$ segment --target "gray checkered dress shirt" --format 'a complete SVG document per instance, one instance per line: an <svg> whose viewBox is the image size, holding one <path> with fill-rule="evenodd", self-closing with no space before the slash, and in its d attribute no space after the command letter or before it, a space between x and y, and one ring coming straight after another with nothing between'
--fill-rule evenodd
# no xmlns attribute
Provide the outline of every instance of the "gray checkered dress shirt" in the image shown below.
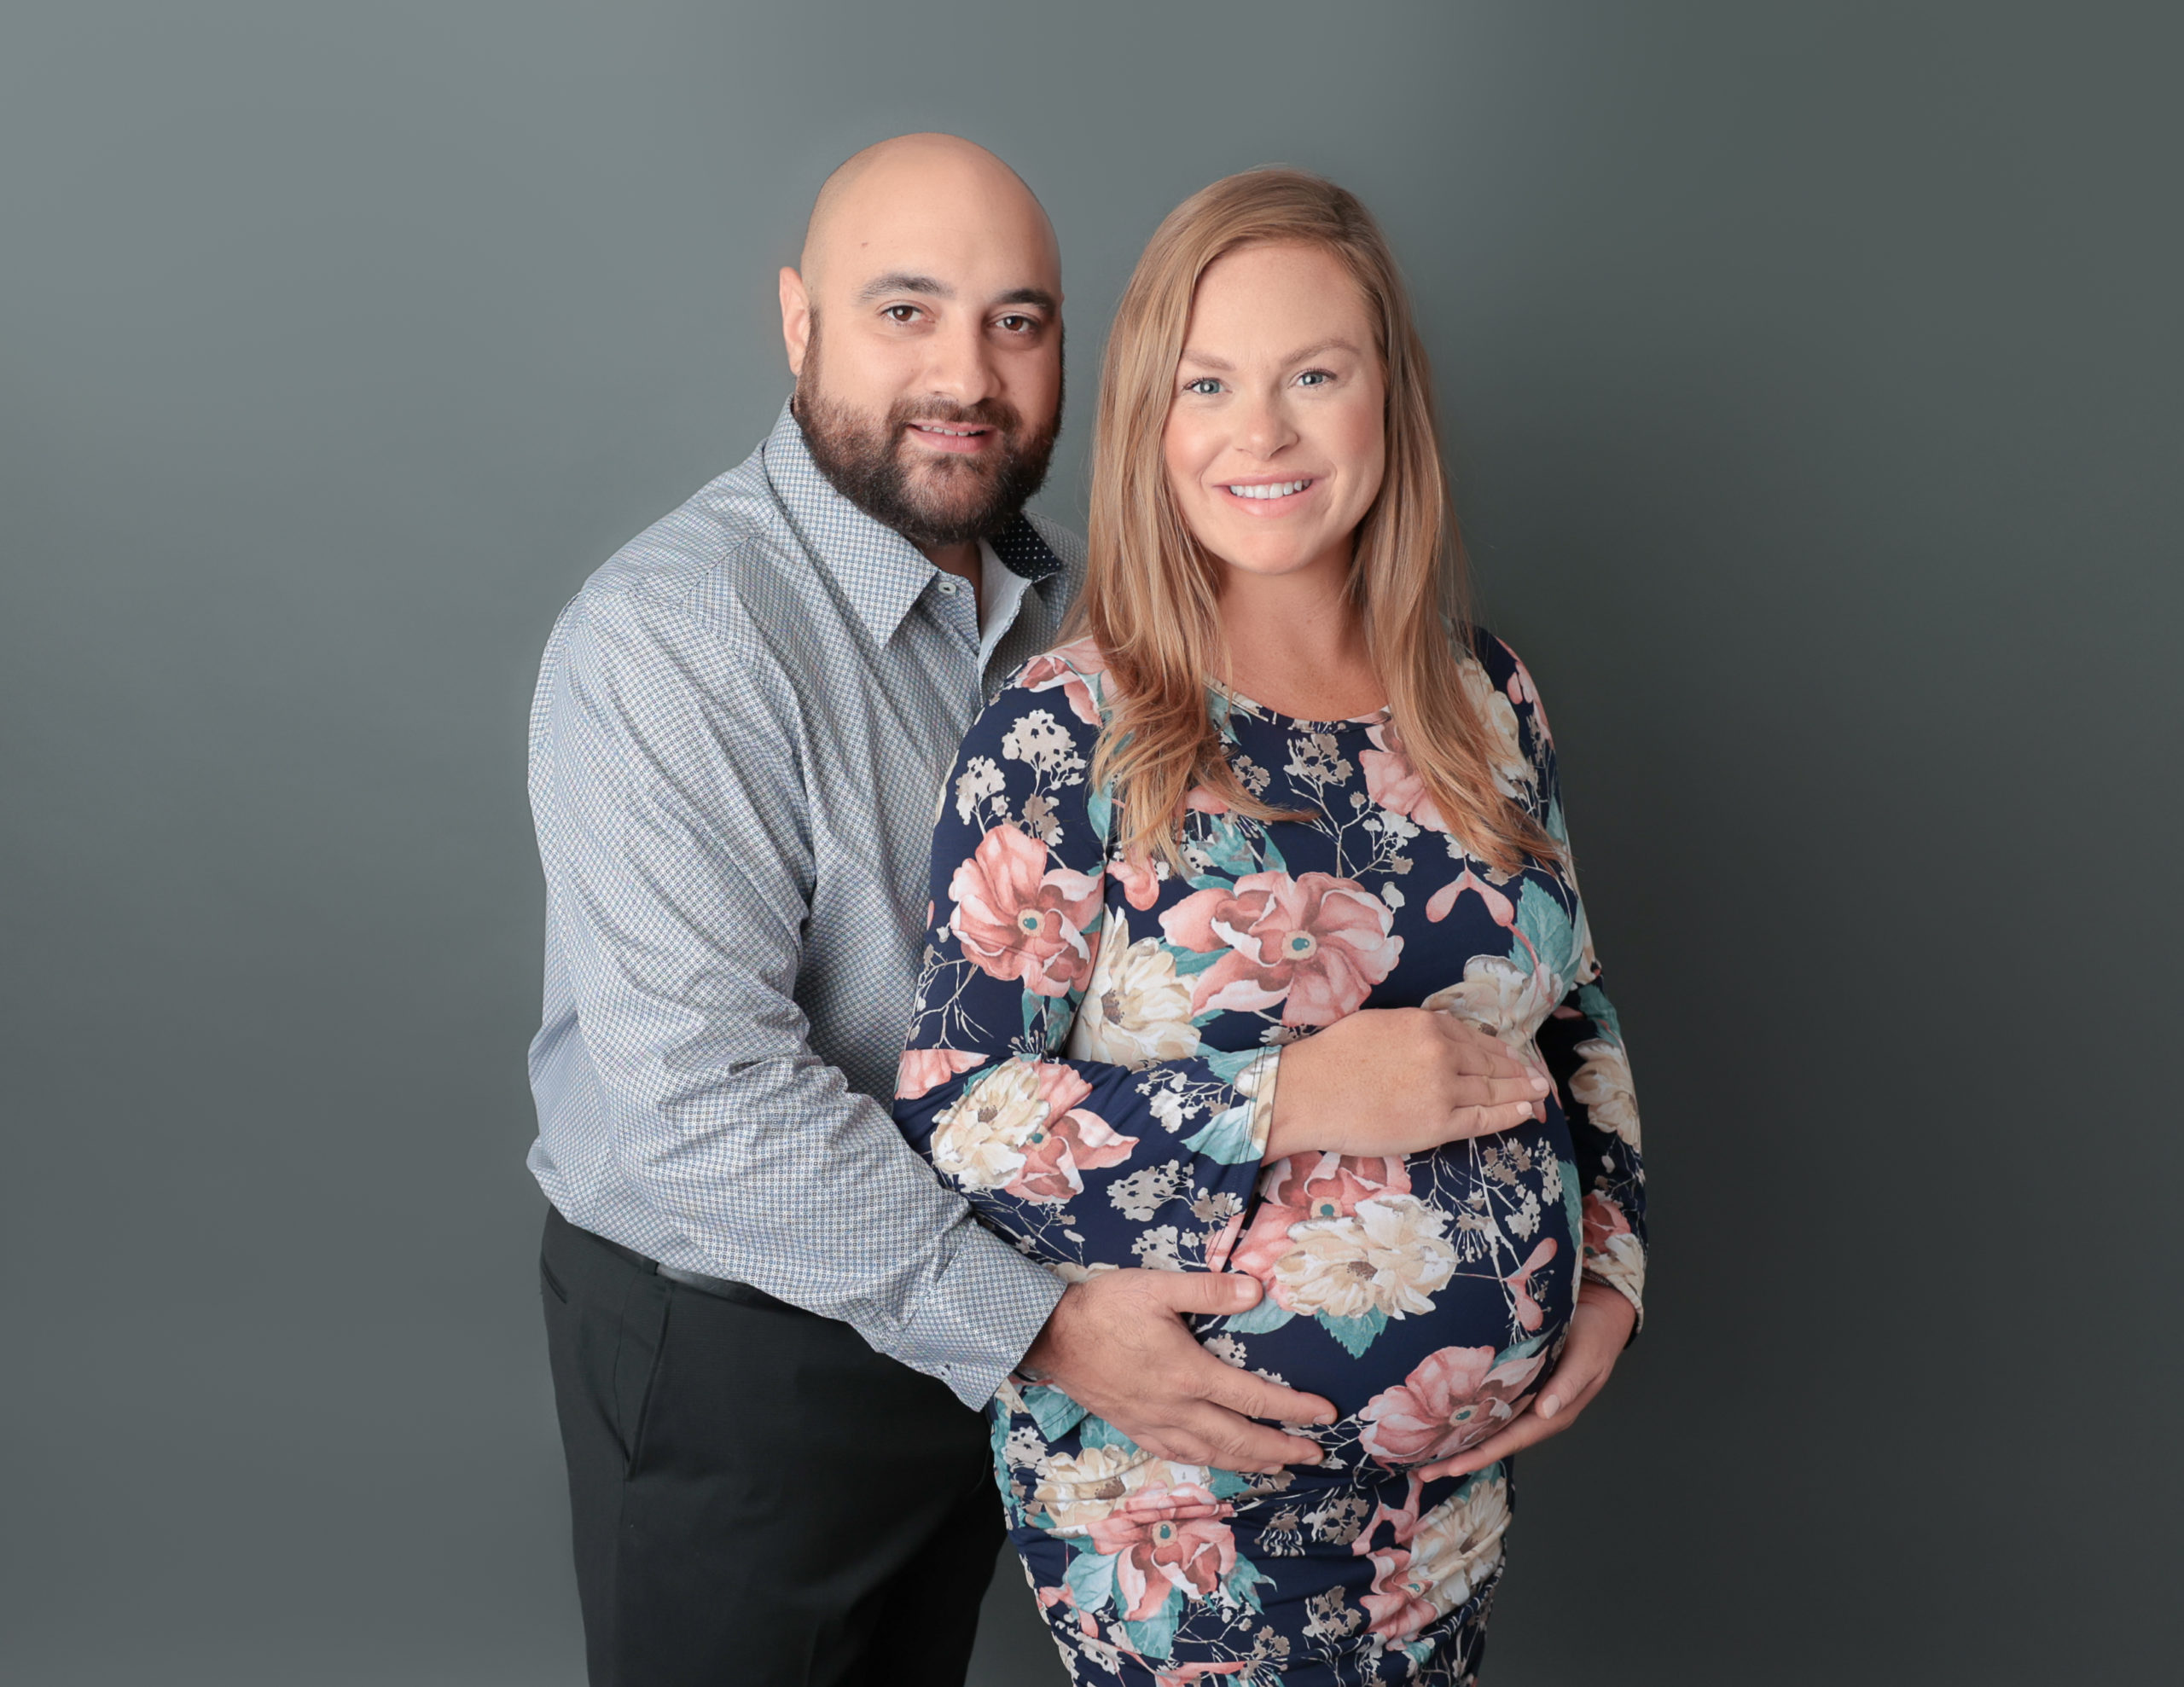
<svg viewBox="0 0 2184 1687"><path fill-rule="evenodd" d="M1053 643L1082 571L1081 545L1047 523L1019 519L990 542L1004 565L1031 581L984 674L973 594L837 493L816 468L787 408L759 451L627 546L589 581L552 629L531 716L529 789L549 894L543 1019L529 1061L541 1128L529 1163L549 1200L572 1223L677 1267L739 1280L856 1328L874 1348L945 1381L966 1403L982 1406L1030 1344L1060 1293L1059 1280L988 1232L899 1136L889 1110L926 923L930 836L942 780L988 687Z"/></svg>

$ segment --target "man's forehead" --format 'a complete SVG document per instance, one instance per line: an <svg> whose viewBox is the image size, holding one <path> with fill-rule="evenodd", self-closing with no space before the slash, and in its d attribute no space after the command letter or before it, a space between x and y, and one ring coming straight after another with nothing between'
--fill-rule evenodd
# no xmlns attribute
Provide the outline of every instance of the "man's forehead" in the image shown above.
<svg viewBox="0 0 2184 1687"><path fill-rule="evenodd" d="M1059 265L1053 231L1043 209L1020 178L990 154L950 136L905 137L859 155L822 189L808 229L804 259L807 284L817 281L835 295L858 294L886 275L915 275L943 284L959 295L995 299L1013 287L1059 291Z"/></svg>

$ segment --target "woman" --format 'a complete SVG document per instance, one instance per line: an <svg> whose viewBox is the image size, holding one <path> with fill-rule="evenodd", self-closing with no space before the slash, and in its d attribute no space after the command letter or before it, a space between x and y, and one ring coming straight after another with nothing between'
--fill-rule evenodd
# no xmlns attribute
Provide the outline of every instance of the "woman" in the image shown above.
<svg viewBox="0 0 2184 1687"><path fill-rule="evenodd" d="M1551 739L1529 674L1507 648L1455 617L1456 565L1424 357L1385 243L1355 198L1316 177L1269 169L1216 183L1168 217L1135 270L1107 347L1081 639L1028 664L971 731L944 796L934 851L932 927L896 1108L903 1131L993 1226L1069 1278L1119 1266L1249 1272L1267 1289L1258 1306L1199 1331L1216 1354L1335 1403L1320 1464L1253 1476L1155 1458L1054 1389L1013 1380L988 1410L1012 1534L1075 1677L1133 1681L1467 1682L1477 1670L1510 1510L1505 1453L1583 1406L1634 1325L1642 1283L1643 1182L1629 1071L1571 872ZM1281 1098L1282 1049L1352 1013L1424 1008L1469 1021L1552 1075L1554 1091L1517 1128L1448 1143L1349 1139Z"/></svg>

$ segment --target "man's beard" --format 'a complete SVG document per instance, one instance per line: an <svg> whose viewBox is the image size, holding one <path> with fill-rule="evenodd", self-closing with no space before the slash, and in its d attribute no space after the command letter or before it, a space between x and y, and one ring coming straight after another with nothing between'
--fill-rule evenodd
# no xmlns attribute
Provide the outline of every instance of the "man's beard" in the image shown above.
<svg viewBox="0 0 2184 1687"><path fill-rule="evenodd" d="M963 544L994 533L1016 514L1044 481L1060 423L1060 393L1054 420L1043 430L1026 430L1016 408L997 398L967 406L937 398L897 401L880 423L822 395L818 388L818 339L816 324L792 406L812 458L836 490L869 516L922 548ZM996 445L974 455L953 455L909 447L906 435L911 421L990 427L999 438ZM903 459L913 449L924 460L915 471Z"/></svg>

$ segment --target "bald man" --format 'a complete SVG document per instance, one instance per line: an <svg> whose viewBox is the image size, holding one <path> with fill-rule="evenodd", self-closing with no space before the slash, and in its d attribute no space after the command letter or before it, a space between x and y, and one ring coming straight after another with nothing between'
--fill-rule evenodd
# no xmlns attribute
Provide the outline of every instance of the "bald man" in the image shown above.
<svg viewBox="0 0 2184 1687"><path fill-rule="evenodd" d="M1043 1376L1157 1453L1238 1469L1270 1469L1318 1449L1243 1415L1303 1422L1332 1410L1212 1359L1177 1314L1241 1311L1258 1297L1251 1279L1125 1270L1069 1289L982 1226L901 1139L888 1112L926 923L929 832L938 784L983 698L1016 665L1054 643L1082 564L1078 541L1021 508L1042 482L1060 417L1062 290L1054 231L1029 188L990 153L947 136L911 136L858 154L819 193L799 268L781 272L779 299L794 393L760 449L610 559L561 616L546 649L531 720L530 790L549 894L544 1016L530 1060L541 1128L529 1162L551 1205L540 1268L592 1683L606 1687L781 1687L865 1682L959 1687L1002 1529L980 1408L1013 1369Z"/></svg>

